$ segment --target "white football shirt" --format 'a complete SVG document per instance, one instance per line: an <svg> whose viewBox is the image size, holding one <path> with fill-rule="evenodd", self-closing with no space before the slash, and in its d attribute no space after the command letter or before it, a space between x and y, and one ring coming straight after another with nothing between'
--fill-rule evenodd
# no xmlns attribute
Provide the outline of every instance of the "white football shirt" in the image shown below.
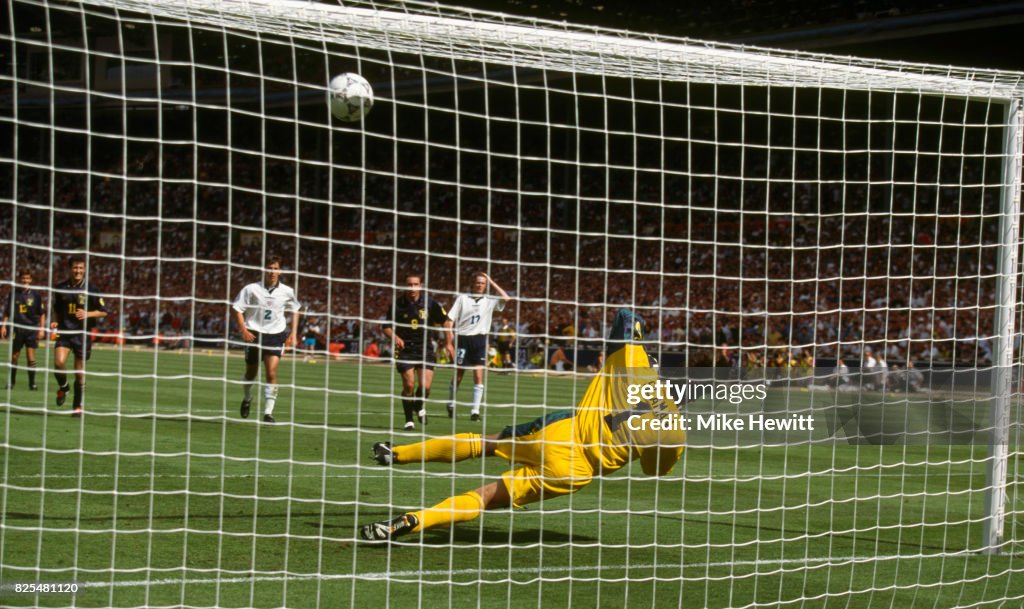
<svg viewBox="0 0 1024 609"><path fill-rule="evenodd" d="M265 334L277 334L288 329L285 311L289 311L294 315L301 310L301 306L294 293L293 289L279 282L276 286L268 290L261 282L254 282L246 286L240 291L233 304L234 309L243 314L247 329Z"/></svg>
<svg viewBox="0 0 1024 609"><path fill-rule="evenodd" d="M504 310L505 304L503 300L492 296L469 294L463 294L458 297L448 313L448 318L453 321L455 332L462 336L485 335L489 333L492 322L492 315L494 310Z"/></svg>

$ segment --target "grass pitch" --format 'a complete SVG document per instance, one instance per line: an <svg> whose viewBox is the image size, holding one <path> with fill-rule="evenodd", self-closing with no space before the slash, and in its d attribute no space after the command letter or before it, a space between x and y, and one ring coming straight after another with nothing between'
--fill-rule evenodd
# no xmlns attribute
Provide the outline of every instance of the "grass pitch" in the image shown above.
<svg viewBox="0 0 1024 609"><path fill-rule="evenodd" d="M402 433L397 379L389 366L283 360L276 426L260 424L256 402L250 420L238 418L242 358L217 352L165 352L97 350L91 361L84 420L53 406L53 376L40 373L41 392L29 392L23 370L17 388L0 397L3 526L0 530L0 606L161 607L624 607L891 607L1020 606L1024 598L1024 559L1018 532L1024 525L1018 479L1019 453L1011 451L1006 553L996 556L975 553L982 541L986 445L835 445L690 448L669 478L651 479L634 467L596 481L577 494L524 509L490 512L477 521L381 547L354 541L356 525L427 505L493 480L508 468L501 459L385 469L368 459L373 441L417 442L423 433ZM489 374L484 433L576 403L589 379L560 376ZM465 417L446 419L442 401L433 401L428 435L482 430ZM77 595L12 593L11 582L78 582ZM772 392L772 408L787 408L813 397ZM438 370L434 397L444 398L450 371Z"/></svg>

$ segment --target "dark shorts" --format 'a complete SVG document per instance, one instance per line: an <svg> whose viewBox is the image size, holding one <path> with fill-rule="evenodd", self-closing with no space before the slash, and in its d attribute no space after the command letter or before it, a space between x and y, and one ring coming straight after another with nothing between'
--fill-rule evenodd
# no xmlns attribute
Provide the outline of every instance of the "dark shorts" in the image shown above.
<svg viewBox="0 0 1024 609"><path fill-rule="evenodd" d="M401 373L411 369L428 369L432 370L434 367L433 355L428 355L427 347L423 345L408 345L396 354L395 363L396 370Z"/></svg>
<svg viewBox="0 0 1024 609"><path fill-rule="evenodd" d="M456 337L455 352L455 362L457 366L464 367L473 367L486 365L487 357L487 335L482 335L460 336Z"/></svg>
<svg viewBox="0 0 1024 609"><path fill-rule="evenodd" d="M83 334L60 334L56 340L55 347L60 348L66 348L71 350L77 358L86 361L91 357L91 342L88 336Z"/></svg>
<svg viewBox="0 0 1024 609"><path fill-rule="evenodd" d="M24 347L34 349L38 348L38 330L15 329L11 348L14 352L18 352Z"/></svg>
<svg viewBox="0 0 1024 609"><path fill-rule="evenodd" d="M256 340L252 343L247 343L245 351L245 360L247 364L258 364L264 357L271 356L281 357L284 352L284 345L290 333L288 330L274 334L262 334L258 332L250 330L250 332L256 336Z"/></svg>

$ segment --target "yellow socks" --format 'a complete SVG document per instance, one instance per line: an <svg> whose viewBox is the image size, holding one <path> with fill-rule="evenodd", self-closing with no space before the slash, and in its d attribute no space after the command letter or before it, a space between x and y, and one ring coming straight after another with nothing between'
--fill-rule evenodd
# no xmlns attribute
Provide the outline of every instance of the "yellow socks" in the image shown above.
<svg viewBox="0 0 1024 609"><path fill-rule="evenodd" d="M483 444L481 434L464 433L453 436L431 439L415 444L393 447L393 459L395 464L405 464L419 462L445 462L450 463L481 456ZM462 495L452 497L433 507L412 513L417 518L419 523L411 532L417 532L424 529L475 519L484 509L483 500L477 492L469 492Z"/></svg>
<svg viewBox="0 0 1024 609"><path fill-rule="evenodd" d="M419 462L445 462L449 463L482 456L482 438L480 434L464 433L453 436L431 439L419 443L394 447L393 452L394 464L405 464Z"/></svg>
<svg viewBox="0 0 1024 609"><path fill-rule="evenodd" d="M443 526L475 519L484 509L482 497L477 493L472 491L464 494L452 497L433 507L412 513L420 523L409 532L413 533L438 526Z"/></svg>

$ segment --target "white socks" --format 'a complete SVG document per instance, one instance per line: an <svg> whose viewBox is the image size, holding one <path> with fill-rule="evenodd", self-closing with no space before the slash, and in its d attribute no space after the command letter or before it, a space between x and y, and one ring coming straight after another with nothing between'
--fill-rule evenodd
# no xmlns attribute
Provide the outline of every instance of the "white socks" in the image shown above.
<svg viewBox="0 0 1024 609"><path fill-rule="evenodd" d="M472 401L471 414L479 414L482 406L485 388L484 384L473 384L473 396ZM456 393L457 389L454 380L449 387L449 399L450 403L449 410L454 411L456 404Z"/></svg>
<svg viewBox="0 0 1024 609"><path fill-rule="evenodd" d="M484 394L484 384L475 384L473 387L473 399L471 411L471 414L479 414L480 412Z"/></svg>
<svg viewBox="0 0 1024 609"><path fill-rule="evenodd" d="M272 414L275 404L278 392L278 385L272 385L268 384L264 386L264 414L268 415Z"/></svg>

